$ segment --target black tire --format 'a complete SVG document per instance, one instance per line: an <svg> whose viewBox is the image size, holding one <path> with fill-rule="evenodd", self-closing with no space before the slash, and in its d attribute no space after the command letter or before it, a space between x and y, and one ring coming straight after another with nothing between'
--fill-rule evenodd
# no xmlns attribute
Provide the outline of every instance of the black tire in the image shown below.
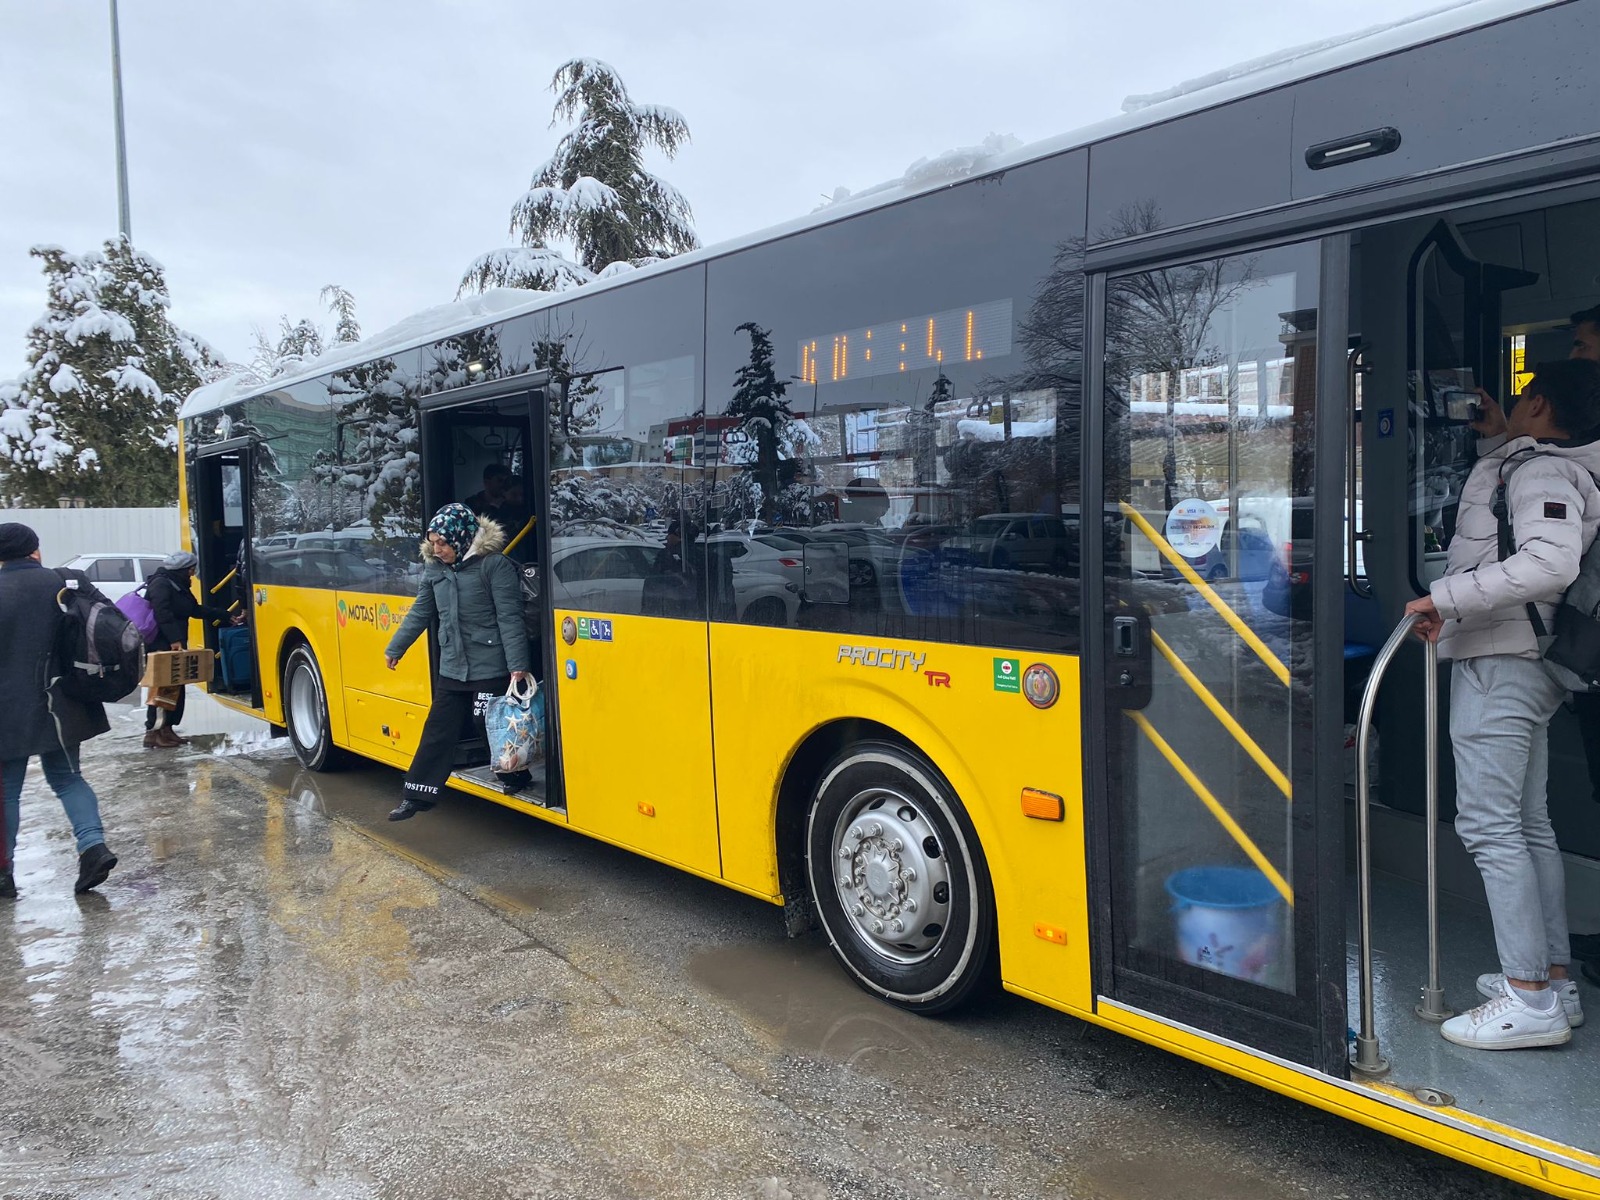
<svg viewBox="0 0 1600 1200"><path fill-rule="evenodd" d="M1211 582L1219 582L1228 579L1228 569L1226 563L1217 563L1208 572L1206 578Z"/></svg>
<svg viewBox="0 0 1600 1200"><path fill-rule="evenodd" d="M877 583L876 571L870 563L857 559L851 559L847 566L849 587L853 592L859 590L875 590Z"/></svg>
<svg viewBox="0 0 1600 1200"><path fill-rule="evenodd" d="M297 758L310 771L323 772L337 769L343 762L341 754L332 741L325 685L315 656L310 647L302 643L294 648L285 661L281 693L288 736Z"/></svg>
<svg viewBox="0 0 1600 1200"><path fill-rule="evenodd" d="M950 1012L991 988L996 980L996 921L990 880L977 838L959 800L927 760L890 742L860 742L846 749L824 769L813 797L806 830L807 876L818 916L839 961L867 992L908 1011L928 1015Z"/></svg>

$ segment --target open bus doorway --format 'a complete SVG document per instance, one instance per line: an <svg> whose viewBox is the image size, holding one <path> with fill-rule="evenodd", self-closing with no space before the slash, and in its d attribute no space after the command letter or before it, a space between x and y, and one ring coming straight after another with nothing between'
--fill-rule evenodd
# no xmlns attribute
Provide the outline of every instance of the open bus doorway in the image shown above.
<svg viewBox="0 0 1600 1200"><path fill-rule="evenodd" d="M200 564L196 572L202 602L246 614L247 620L242 626L205 625L203 645L217 653L216 669L207 690L259 708L263 698L255 670L252 588L252 550L248 534L251 527L251 473L255 450L250 440L242 438L205 448L195 457L190 476L193 545Z"/></svg>
<svg viewBox="0 0 1600 1200"><path fill-rule="evenodd" d="M1376 653L1399 622L1404 605L1446 571L1464 482L1482 452L1463 398L1479 387L1509 408L1540 361L1568 356L1571 315L1600 302L1600 193L1591 187L1420 217L1362 231L1353 238L1350 297L1352 454L1344 503L1350 536L1345 546L1292 557L1288 572L1325 570L1343 560L1346 695L1359 697ZM1489 1054L1452 1045L1414 1011L1428 968L1423 654L1409 646L1398 651L1376 696L1376 748L1371 752L1372 946L1379 964L1374 987L1376 1032L1393 1079L1437 1089L1470 1112L1590 1151L1600 1150L1594 1115L1600 1096L1581 1030L1569 1045L1537 1054ZM1456 781L1449 729L1450 664L1441 662L1438 677L1438 975L1447 1011L1462 1012L1483 1002L1474 985L1479 975L1500 969L1480 871L1454 831ZM1600 929L1600 815L1578 718L1570 703L1549 724L1549 813L1564 863L1568 922L1575 933ZM1355 828L1355 749L1347 748L1351 830ZM1580 997L1592 1011L1600 1008L1600 991L1580 982ZM1356 977L1352 974L1351 1025L1358 1029Z"/></svg>
<svg viewBox="0 0 1600 1200"><path fill-rule="evenodd" d="M548 534L540 520L544 513L542 482L547 478L546 392L541 389L425 407L422 415L423 521L447 503L461 502L499 529L495 541L518 566L523 581L524 623L529 638L533 676L543 692L548 676L550 611L547 587ZM560 807L560 790L550 770L552 733L546 732L546 756L523 776L501 778L492 770L480 703L460 729L454 773L545 807ZM438 662L437 633L429 631L430 661ZM547 731L554 731L552 697L546 693Z"/></svg>

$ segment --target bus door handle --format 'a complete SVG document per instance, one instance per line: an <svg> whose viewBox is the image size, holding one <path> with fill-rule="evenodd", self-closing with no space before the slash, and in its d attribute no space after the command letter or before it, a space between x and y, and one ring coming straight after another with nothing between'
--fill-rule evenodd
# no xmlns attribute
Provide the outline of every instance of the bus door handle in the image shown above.
<svg viewBox="0 0 1600 1200"><path fill-rule="evenodd" d="M1133 617L1116 617L1114 621L1113 647L1115 655L1120 658L1136 658L1138 654L1138 620Z"/></svg>
<svg viewBox="0 0 1600 1200"><path fill-rule="evenodd" d="M1152 684L1151 641L1148 629L1148 618L1135 616L1114 616L1110 626L1110 642L1107 668L1109 689L1116 707L1126 710L1143 709L1152 700Z"/></svg>

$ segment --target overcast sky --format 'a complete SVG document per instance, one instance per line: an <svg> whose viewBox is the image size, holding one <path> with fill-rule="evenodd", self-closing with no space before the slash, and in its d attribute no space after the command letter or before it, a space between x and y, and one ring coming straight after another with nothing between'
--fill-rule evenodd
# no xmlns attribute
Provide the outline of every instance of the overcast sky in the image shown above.
<svg viewBox="0 0 1600 1200"><path fill-rule="evenodd" d="M635 100L673 105L686 117L694 140L674 161L650 164L689 198L702 241L711 244L808 212L838 185L857 189L900 174L914 159L1004 133L1032 142L1117 113L1125 95L1150 92L1267 52L1439 7L1440 0L808 0L804 3L493 0L120 0L133 240L165 266L177 321L231 358L247 358L253 326L274 327L279 314L310 315L331 328L317 293L328 282L351 289L367 333L452 296L465 266L481 251L508 244L508 212L566 127L551 129L550 76L566 58L596 56L616 66ZM44 309L43 280L27 248L42 241L85 252L116 233L117 216L107 0L0 0L0 380L21 370L26 330Z"/></svg>

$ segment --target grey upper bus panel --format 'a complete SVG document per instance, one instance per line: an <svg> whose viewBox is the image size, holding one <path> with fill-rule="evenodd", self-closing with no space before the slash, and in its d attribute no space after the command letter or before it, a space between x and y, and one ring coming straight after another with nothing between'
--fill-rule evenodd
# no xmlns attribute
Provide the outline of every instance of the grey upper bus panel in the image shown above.
<svg viewBox="0 0 1600 1200"><path fill-rule="evenodd" d="M1600 74L1600 3L1586 0L1525 15L1516 21L1468 31L1440 42L1307 80L1293 87L1292 196L1301 199L1373 184L1571 138L1594 135L1600 127L1596 81ZM1400 130L1402 142L1393 153L1315 171L1306 164L1307 147L1386 126Z"/></svg>
<svg viewBox="0 0 1600 1200"><path fill-rule="evenodd" d="M1281 92L1249 97L1095 144L1090 149L1088 224L1090 244L1112 241L1281 204L1291 199L1287 161L1291 135L1291 112Z"/></svg>
<svg viewBox="0 0 1600 1200"><path fill-rule="evenodd" d="M1539 145L1600 134L1594 82L1600 70L1600 1L1574 0L1310 78L1098 142L1090 150L1089 224L1091 244L1128 238L1130 214L1154 229L1170 229L1382 184ZM1314 170L1306 161L1307 149L1387 128L1398 131L1401 141L1395 150Z"/></svg>

